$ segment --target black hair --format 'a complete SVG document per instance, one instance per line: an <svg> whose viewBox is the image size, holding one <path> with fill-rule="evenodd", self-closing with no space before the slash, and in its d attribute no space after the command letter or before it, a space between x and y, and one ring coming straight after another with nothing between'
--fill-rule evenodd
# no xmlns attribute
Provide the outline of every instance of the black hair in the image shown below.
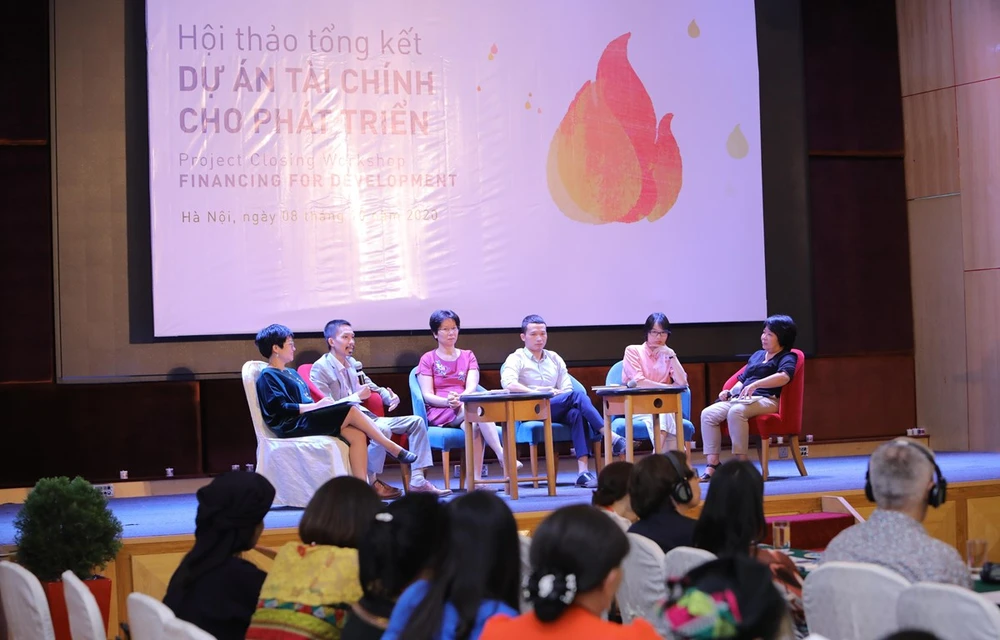
<svg viewBox="0 0 1000 640"><path fill-rule="evenodd" d="M630 476L633 469L633 463L624 461L617 461L604 466L598 477L597 489L593 491L592 502L593 506L608 507L629 494Z"/></svg>
<svg viewBox="0 0 1000 640"><path fill-rule="evenodd" d="M521 327L521 333L527 333L529 323L530 324L539 324L546 325L545 320L540 316L536 314L532 314L527 316L522 320Z"/></svg>
<svg viewBox="0 0 1000 640"><path fill-rule="evenodd" d="M540 524L533 537L530 552L531 573L525 594L533 606L536 617L543 623L556 621L572 602L576 594L583 594L601 586L611 571L620 566L629 550L628 538L618 525L594 507L585 505L573 505L558 509ZM540 592L539 584L551 580L553 586L543 596Z"/></svg>
<svg viewBox="0 0 1000 640"><path fill-rule="evenodd" d="M707 550L719 556L728 555L748 555L753 547L766 537L766 525L763 506L763 480L761 474L751 462L733 459L726 462L716 470L712 477L711 487L693 531L693 546Z"/></svg>
<svg viewBox="0 0 1000 640"><path fill-rule="evenodd" d="M666 315L660 312L654 312L649 315L646 320L644 325L645 333L645 337L648 339L649 332L653 331L656 325L659 324L662 330L667 332L668 334L671 332L669 320Z"/></svg>
<svg viewBox="0 0 1000 640"><path fill-rule="evenodd" d="M482 602L486 600L501 601L515 610L519 609L520 564L520 543L515 519L509 507L495 494L475 490L452 501L448 505L450 528L446 554L433 569L427 594L400 635L401 640L423 640L436 636L440 632L445 604L449 603L457 610L458 622L453 635L458 640L465 640L473 630ZM620 532L607 516L601 515Z"/></svg>
<svg viewBox="0 0 1000 640"><path fill-rule="evenodd" d="M784 349L789 349L793 348L797 335L797 328L795 322L790 316L784 315L771 315L766 320L764 326L775 334L780 346Z"/></svg>
<svg viewBox="0 0 1000 640"><path fill-rule="evenodd" d="M669 451L664 454L647 456L634 466L630 479L629 492L632 510L641 519L649 517L672 499L672 486L680 480L694 478L694 472L688 466L684 455L674 451ZM685 471L685 478L680 478L674 465L665 458L671 454L677 466Z"/></svg>
<svg viewBox="0 0 1000 640"><path fill-rule="evenodd" d="M427 566L437 565L447 551L448 517L446 506L433 495L425 493L410 493L390 504L371 519L359 546L359 578L365 596L376 604L381 603L391 610L391 603L395 602L408 585L412 583Z"/></svg>
<svg viewBox="0 0 1000 640"><path fill-rule="evenodd" d="M382 507L382 503L374 489L366 482L352 476L339 476L331 479L322 485L313 496L306 507L299 524L299 536L303 543L327 545L348 548L358 548L362 534L369 522Z"/></svg>
<svg viewBox="0 0 1000 640"><path fill-rule="evenodd" d="M272 347L275 346L282 348L286 340L294 335L288 327L280 324L271 324L258 332L255 338L255 343L259 351L264 358L271 358L273 351Z"/></svg>
<svg viewBox="0 0 1000 640"><path fill-rule="evenodd" d="M327 341L337 335L341 326L352 326L350 322L345 319L335 319L330 321L325 325L323 335L324 333L324 340Z"/></svg>
<svg viewBox="0 0 1000 640"><path fill-rule="evenodd" d="M885 637L883 640L939 640L938 636L930 632L914 629L901 629Z"/></svg>
<svg viewBox="0 0 1000 640"><path fill-rule="evenodd" d="M447 309L440 309L435 311L430 315L429 324L432 334L437 334L444 321L450 319L454 321L457 328L460 328L461 323L458 314L451 310Z"/></svg>

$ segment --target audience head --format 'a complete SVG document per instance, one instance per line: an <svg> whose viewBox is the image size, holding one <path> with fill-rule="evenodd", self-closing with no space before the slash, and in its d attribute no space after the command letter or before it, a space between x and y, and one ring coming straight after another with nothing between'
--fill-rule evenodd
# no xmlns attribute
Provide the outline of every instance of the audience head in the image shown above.
<svg viewBox="0 0 1000 640"><path fill-rule="evenodd" d="M330 351L335 352L337 355L346 357L353 353L355 338L352 326L350 322L344 319L335 319L328 322L324 328L324 338Z"/></svg>
<svg viewBox="0 0 1000 640"><path fill-rule="evenodd" d="M770 640L782 637L792 637L791 624L785 600L774 586L770 569L762 563L743 555L719 558L695 568L679 580L667 582L668 598L662 610L667 629L667 638L679 640L691 638L724 638L754 640ZM709 497L715 489L713 482Z"/></svg>
<svg viewBox="0 0 1000 640"><path fill-rule="evenodd" d="M451 310L445 310L439 309L432 313L429 320L429 324L432 334L439 343L442 341L443 335L453 329L457 332L460 328L460 319L457 313Z"/></svg>
<svg viewBox="0 0 1000 640"><path fill-rule="evenodd" d="M932 633L925 631L913 629L903 629L895 632L883 638L882 640L939 640L938 636Z"/></svg>
<svg viewBox="0 0 1000 640"><path fill-rule="evenodd" d="M584 505L574 505L558 509L541 523L533 536L530 552L531 573L525 591L526 600L532 603L536 617L543 623L556 621L569 606L575 603L597 614L608 609L622 578L620 566L629 550L629 542L624 532L609 518L593 507Z"/></svg>
<svg viewBox="0 0 1000 640"><path fill-rule="evenodd" d="M440 564L442 554L447 552L448 522L446 506L433 495L425 493L411 493L388 505L385 510L374 515L359 546L359 577L368 605L384 605L388 611L408 585L418 578L426 567ZM377 615L388 615L387 610L371 612Z"/></svg>
<svg viewBox="0 0 1000 640"><path fill-rule="evenodd" d="M288 327L278 324L272 324L260 330L256 336L255 343L263 358L269 358L276 352L275 349L280 351L286 347L286 340L294 337L293 333ZM294 354L294 345L291 352Z"/></svg>
<svg viewBox="0 0 1000 640"><path fill-rule="evenodd" d="M933 452L916 441L903 438L899 438L879 446L871 456L866 477L869 493L880 509L906 511L923 518L930 498L930 489L935 486ZM939 495L945 493L938 490Z"/></svg>
<svg viewBox="0 0 1000 640"><path fill-rule="evenodd" d="M717 469L713 475L709 491L693 533L694 546L712 552L718 556L729 555L748 555L752 547L762 541L767 533L763 505L763 482L761 474L751 462L738 460L729 460Z"/></svg>
<svg viewBox="0 0 1000 640"><path fill-rule="evenodd" d="M493 493L474 491L459 497L449 503L447 511L450 524L446 552L436 566L431 567L432 575L428 591L418 610L412 615L401 637L406 638L431 638L440 626L445 604L450 603L457 611L459 620L454 634L458 638L465 637L474 626L480 604L485 600L499 600L517 611L520 580L520 545L515 518L507 505ZM602 515L610 524L612 520Z"/></svg>
<svg viewBox="0 0 1000 640"><path fill-rule="evenodd" d="M666 315L660 312L654 312L648 316L644 324L645 334L645 339L648 344L661 346L665 344L670 333L670 324ZM661 335L654 335L654 331L660 334Z"/></svg>
<svg viewBox="0 0 1000 640"><path fill-rule="evenodd" d="M304 544L327 545L348 548L358 548L361 541L361 537L373 517L382 507L382 503L373 488L367 483L352 476L339 476L331 479L322 485L310 500L299 523L299 536Z"/></svg>
<svg viewBox="0 0 1000 640"><path fill-rule="evenodd" d="M220 566L231 557L254 547L262 533L264 517L271 507L275 496L275 490L271 483L261 475L253 472L228 472L214 478L210 483L197 491L198 504L194 547L183 559L174 577L185 588L207 572Z"/></svg>
<svg viewBox="0 0 1000 640"><path fill-rule="evenodd" d="M622 461L617 461L604 466L598 477L598 483L592 497L592 505L612 510L624 517L634 515L631 505L629 494L630 478L633 468L633 463Z"/></svg>
<svg viewBox="0 0 1000 640"><path fill-rule="evenodd" d="M778 343L782 349L790 349L794 347L797 334L797 328L795 322L790 316L784 315L771 315L765 320L764 329L770 331L776 338Z"/></svg>
<svg viewBox="0 0 1000 640"><path fill-rule="evenodd" d="M649 517L669 503L675 507L690 508L696 507L700 502L700 486L697 481L691 482L695 475L694 471L689 467L683 454L676 451L670 451L664 454L648 456L635 465L632 471L629 484L629 493L632 509L640 520Z"/></svg>

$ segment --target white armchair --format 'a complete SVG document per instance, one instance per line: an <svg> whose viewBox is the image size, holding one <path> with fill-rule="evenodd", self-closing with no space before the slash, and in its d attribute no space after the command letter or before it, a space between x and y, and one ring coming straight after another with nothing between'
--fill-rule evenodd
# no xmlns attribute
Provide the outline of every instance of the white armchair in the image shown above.
<svg viewBox="0 0 1000 640"><path fill-rule="evenodd" d="M630 549L621 566L623 577L616 594L616 598L623 621L626 625L636 618L641 618L652 624L662 637L666 637L666 628L662 616L658 615L658 609L666 596L665 576L663 570L664 553L657 543L644 536L634 533L627 533Z"/></svg>
<svg viewBox="0 0 1000 640"><path fill-rule="evenodd" d="M716 555L708 551L692 547L683 546L672 549L664 556L664 574L667 579L684 577L689 571L712 560L716 559Z"/></svg>
<svg viewBox="0 0 1000 640"><path fill-rule="evenodd" d="M55 636L48 603L42 585L34 575L19 565L3 560L0 564L0 589L4 614L11 639L29 638L43 640L54 640Z"/></svg>
<svg viewBox="0 0 1000 640"><path fill-rule="evenodd" d="M903 591L899 598L896 610L900 628L915 629L929 632L942 640L994 640L1000 637L1000 609L981 595L956 585L923 582L914 584Z"/></svg>
<svg viewBox="0 0 1000 640"><path fill-rule="evenodd" d="M810 631L833 639L878 640L896 631L898 627L895 613L899 597L909 586L909 582L894 571L877 565L864 563L834 561L822 564L807 576L803 590L803 601L806 618Z"/></svg>

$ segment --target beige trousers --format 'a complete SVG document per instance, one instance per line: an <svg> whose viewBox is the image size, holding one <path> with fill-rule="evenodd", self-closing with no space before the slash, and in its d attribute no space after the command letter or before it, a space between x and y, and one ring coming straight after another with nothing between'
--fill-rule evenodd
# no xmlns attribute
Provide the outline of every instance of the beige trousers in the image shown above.
<svg viewBox="0 0 1000 640"><path fill-rule="evenodd" d="M721 421L727 421L732 443L733 454L746 455L748 451L749 428L748 420L755 416L777 412L779 403L777 398L759 396L759 400L751 404L742 404L737 402L719 401L705 408L701 413L701 428L705 455L717 455L721 453Z"/></svg>

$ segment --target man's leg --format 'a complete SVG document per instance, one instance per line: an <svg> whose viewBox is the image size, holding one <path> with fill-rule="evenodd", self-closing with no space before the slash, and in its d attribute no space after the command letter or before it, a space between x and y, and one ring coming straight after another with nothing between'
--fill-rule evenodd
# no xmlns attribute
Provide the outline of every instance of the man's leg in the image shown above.
<svg viewBox="0 0 1000 640"><path fill-rule="evenodd" d="M378 479L378 474L383 472L387 453L385 448L373 440L368 443L368 472L371 484L381 499L394 499L402 496L402 492L398 489L389 485ZM386 418L377 417L372 420L386 438L391 438L392 432Z"/></svg>
<svg viewBox="0 0 1000 640"><path fill-rule="evenodd" d="M577 480L577 485L592 488L596 487L596 478L589 473L589 458L588 454L591 441L588 432L588 428L577 402L574 398L572 393L557 394L550 402L551 419L570 428L571 436L577 459L579 476Z"/></svg>
<svg viewBox="0 0 1000 640"><path fill-rule="evenodd" d="M408 449L416 455L417 459L411 466L411 475L410 488L416 490L429 489L433 488L439 494L451 493L435 489L427 480L424 474L425 469L433 466L432 455L425 422L420 417L409 415L381 419L387 422L393 434L406 434L408 438Z"/></svg>

